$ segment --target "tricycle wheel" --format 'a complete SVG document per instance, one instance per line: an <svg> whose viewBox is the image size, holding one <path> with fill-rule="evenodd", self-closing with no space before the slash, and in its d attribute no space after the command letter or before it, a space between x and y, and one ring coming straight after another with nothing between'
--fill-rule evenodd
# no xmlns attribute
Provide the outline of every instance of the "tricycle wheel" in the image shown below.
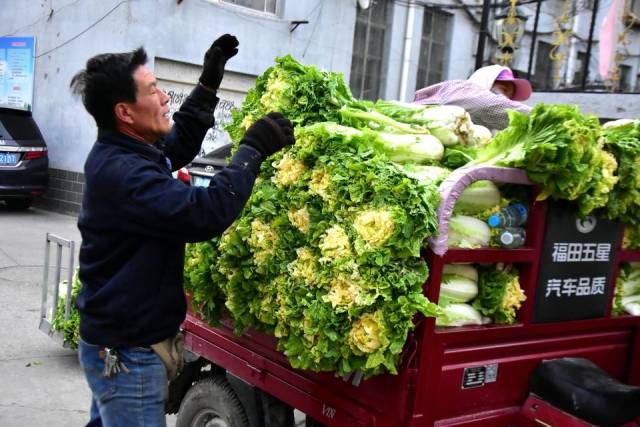
<svg viewBox="0 0 640 427"><path fill-rule="evenodd" d="M308 416L306 416L305 421L305 427L325 427L324 424L320 423Z"/></svg>
<svg viewBox="0 0 640 427"><path fill-rule="evenodd" d="M32 204L32 199L30 198L9 198L5 200L5 202L9 208L17 210L25 210L29 208Z"/></svg>
<svg viewBox="0 0 640 427"><path fill-rule="evenodd" d="M264 427L295 427L295 422L293 410L290 406L265 392L260 391L261 396L263 416L265 422Z"/></svg>
<svg viewBox="0 0 640 427"><path fill-rule="evenodd" d="M191 387L185 396L180 407L177 417L176 427L248 427L249 423L245 412L237 396L225 378L218 376L212 376L201 380Z"/></svg>

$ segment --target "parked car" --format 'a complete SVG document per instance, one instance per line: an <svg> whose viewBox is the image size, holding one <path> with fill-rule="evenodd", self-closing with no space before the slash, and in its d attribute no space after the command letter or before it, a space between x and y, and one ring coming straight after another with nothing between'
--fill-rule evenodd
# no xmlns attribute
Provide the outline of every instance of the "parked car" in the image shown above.
<svg viewBox="0 0 640 427"><path fill-rule="evenodd" d="M0 201L4 201L9 207L17 209L26 209L30 207L34 197L41 195L47 190L49 177L48 172L48 150L41 133L30 112L26 112L0 108Z"/></svg>
<svg viewBox="0 0 640 427"><path fill-rule="evenodd" d="M232 143L228 143L211 151L202 157L196 157L190 164L178 171L176 177L180 180L188 184L195 186L208 186L212 177L224 168L228 164L227 160L231 154Z"/></svg>

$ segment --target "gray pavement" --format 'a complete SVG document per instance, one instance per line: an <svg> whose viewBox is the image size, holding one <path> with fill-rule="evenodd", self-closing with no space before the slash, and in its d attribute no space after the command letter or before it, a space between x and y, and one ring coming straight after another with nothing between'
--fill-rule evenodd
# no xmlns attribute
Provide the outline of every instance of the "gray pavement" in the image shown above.
<svg viewBox="0 0 640 427"><path fill-rule="evenodd" d="M75 351L66 348L39 330L42 272L44 260L45 234L50 232L80 244L80 236L75 217L34 209L23 211L11 211L0 204L0 308L0 421L0 427L50 427L83 426L87 423L90 400L90 393L80 369ZM175 425L175 416L167 417L169 426ZM66 277L66 269L61 276ZM75 256L77 266L77 248Z"/></svg>
<svg viewBox="0 0 640 427"><path fill-rule="evenodd" d="M75 241L79 244L80 240L74 217L57 214L35 209L24 211L11 211L0 205L0 306L4 308L0 312L0 340L3 344L0 348L0 426L80 426L87 422L90 394L79 368L75 352L64 348L39 330L41 290L46 232L51 232Z"/></svg>
<svg viewBox="0 0 640 427"><path fill-rule="evenodd" d="M84 426L88 420L90 401L90 392L80 368L75 351L63 347L60 343L39 330L41 300L46 232L52 233L66 239L75 241L76 246L74 263L77 267L78 248L81 241L75 217L32 208L26 211L11 211L0 203L0 308L0 411L0 427L71 427ZM66 278L68 261L66 252L63 257L61 278ZM304 425L304 414L295 411L296 425ZM167 426L174 427L176 416L167 416ZM53 286L53 271L51 267L49 284ZM54 262L54 245L49 258Z"/></svg>

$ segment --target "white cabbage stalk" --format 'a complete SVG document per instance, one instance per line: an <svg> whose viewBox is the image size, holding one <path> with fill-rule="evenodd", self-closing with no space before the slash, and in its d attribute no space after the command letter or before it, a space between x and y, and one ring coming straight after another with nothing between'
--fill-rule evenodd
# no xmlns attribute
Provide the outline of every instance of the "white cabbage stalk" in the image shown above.
<svg viewBox="0 0 640 427"><path fill-rule="evenodd" d="M638 295L626 296L621 299L621 304L624 310L628 313L634 316L640 316L640 294Z"/></svg>
<svg viewBox="0 0 640 427"><path fill-rule="evenodd" d="M475 248L488 247L490 240L491 232L488 225L485 222L470 216L460 215L454 215L449 222L448 247L453 248L466 248L471 249Z"/></svg>
<svg viewBox="0 0 640 427"><path fill-rule="evenodd" d="M440 316L436 318L436 326L454 326L477 325L483 325L483 317L480 312L470 305L462 303L451 304L443 308L444 316Z"/></svg>
<svg viewBox="0 0 640 427"><path fill-rule="evenodd" d="M379 132L378 134L381 140L385 143L387 150L387 155L391 161L401 163L405 162L410 163L420 163L440 160L444 153L444 148L441 142L434 136L427 134L396 134Z"/></svg>
<svg viewBox="0 0 640 427"><path fill-rule="evenodd" d="M412 118L427 122L426 126L432 134L442 142L446 146L452 146L460 143L464 144L468 143L471 130L473 125L469 115L462 107L451 105L441 105L426 108L422 111L413 115Z"/></svg>
<svg viewBox="0 0 640 427"><path fill-rule="evenodd" d="M478 281L478 272L476 268L469 264L445 264L443 268L443 275L455 275L464 277L477 283Z"/></svg>
<svg viewBox="0 0 640 427"><path fill-rule="evenodd" d="M436 137L443 145L448 147L456 145L462 142L460 138L455 131L454 125L448 123L438 122L434 125L430 124L428 128L432 135Z"/></svg>
<svg viewBox="0 0 640 427"><path fill-rule="evenodd" d="M440 305L444 302L463 303L469 302L477 296L478 292L478 287L477 282L462 276L445 274L442 278L439 301Z"/></svg>
<svg viewBox="0 0 640 427"><path fill-rule="evenodd" d="M628 124L635 123L639 120L629 119L617 119L619 120L610 121L603 124L603 128L607 129L612 128L624 126Z"/></svg>
<svg viewBox="0 0 640 427"><path fill-rule="evenodd" d="M487 144L492 138L492 134L489 129L481 125L476 124L472 124L470 133L469 138L469 144L472 145L482 146Z"/></svg>
<svg viewBox="0 0 640 427"><path fill-rule="evenodd" d="M477 214L500 204L501 198L501 194L499 189L496 184L491 181L485 180L479 180L466 187L456 201L455 210L456 212L472 214Z"/></svg>
<svg viewBox="0 0 640 427"><path fill-rule="evenodd" d="M435 106L428 107L413 116L422 120L434 122L453 122L465 116L466 112L462 107L451 105L441 105Z"/></svg>
<svg viewBox="0 0 640 427"><path fill-rule="evenodd" d="M626 312L634 316L640 316L640 303L629 303L623 306Z"/></svg>
<svg viewBox="0 0 640 427"><path fill-rule="evenodd" d="M634 272L627 279L622 282L622 287L621 292L622 296L640 295L640 279L639 275Z"/></svg>

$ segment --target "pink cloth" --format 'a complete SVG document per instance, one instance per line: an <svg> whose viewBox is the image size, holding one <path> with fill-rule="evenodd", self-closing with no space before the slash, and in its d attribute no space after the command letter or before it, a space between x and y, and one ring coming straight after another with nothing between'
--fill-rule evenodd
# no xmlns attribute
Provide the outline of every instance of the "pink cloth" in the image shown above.
<svg viewBox="0 0 640 427"><path fill-rule="evenodd" d="M530 97L532 93L531 83L525 79L517 79L510 68L495 64L477 69L467 80L479 86L488 90L491 90L496 81L507 81L512 83L514 87L514 92L510 98L515 101L524 101Z"/></svg>
<svg viewBox="0 0 640 427"><path fill-rule="evenodd" d="M501 130L508 126L508 119L507 108L528 114L532 111L530 107L522 103L511 100L504 96L492 92L466 80L449 80L418 90L415 95L414 102L421 105L456 105L465 109L470 115L473 123L482 125L492 130Z"/></svg>
<svg viewBox="0 0 640 427"><path fill-rule="evenodd" d="M604 19L600 30L599 53L599 73L604 80L608 78L616 46L618 13L620 4L620 0L613 0Z"/></svg>

